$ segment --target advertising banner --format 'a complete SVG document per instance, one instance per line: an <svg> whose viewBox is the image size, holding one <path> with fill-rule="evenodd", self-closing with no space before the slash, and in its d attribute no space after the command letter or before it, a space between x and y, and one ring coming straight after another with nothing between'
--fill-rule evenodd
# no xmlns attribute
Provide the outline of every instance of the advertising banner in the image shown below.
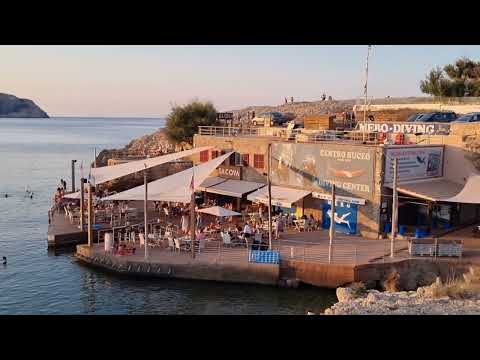
<svg viewBox="0 0 480 360"><path fill-rule="evenodd" d="M394 159L398 158L398 183L408 181L439 177L443 176L443 145L438 146L398 147L386 148L386 160L384 184L391 185L393 181L393 167Z"/></svg>
<svg viewBox="0 0 480 360"><path fill-rule="evenodd" d="M227 166L221 165L217 168L219 177L230 179L239 180L241 180L242 171L242 167L238 166Z"/></svg>
<svg viewBox="0 0 480 360"><path fill-rule="evenodd" d="M348 203L341 203L336 207L334 216L335 224L335 232L343 233L348 234L356 234L357 230L357 205ZM325 203L323 205L322 228L329 229L332 215L331 212L331 204Z"/></svg>
<svg viewBox="0 0 480 360"><path fill-rule="evenodd" d="M373 187L375 156L375 149L363 146L348 146L336 144L310 144L288 143L273 143L272 148L272 171L271 175L272 183L276 185L296 187L314 191L321 189L329 191L333 182L336 186L339 195L356 195L366 199L372 199L374 186Z"/></svg>
<svg viewBox="0 0 480 360"><path fill-rule="evenodd" d="M372 122L364 124L360 121L357 125L357 130L361 131L370 132L393 133L418 134L441 135L448 135L450 131L450 124L446 123L431 123L389 122Z"/></svg>

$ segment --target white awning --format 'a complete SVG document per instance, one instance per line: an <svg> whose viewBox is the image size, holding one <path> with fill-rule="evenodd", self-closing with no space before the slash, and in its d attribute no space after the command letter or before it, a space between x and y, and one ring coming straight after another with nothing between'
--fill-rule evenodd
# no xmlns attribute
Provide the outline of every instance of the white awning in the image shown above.
<svg viewBox="0 0 480 360"><path fill-rule="evenodd" d="M72 199L79 199L80 197L80 191L79 191L72 193L64 194L63 198Z"/></svg>
<svg viewBox="0 0 480 360"><path fill-rule="evenodd" d="M96 185L127 175L131 174L162 164L198 153L212 148L211 146L205 146L170 154L160 156L152 158L148 158L111 166L107 166L95 168L91 168L92 185Z"/></svg>
<svg viewBox="0 0 480 360"><path fill-rule="evenodd" d="M205 189L206 192L211 193L240 198L244 195L265 186L265 184L261 183L251 182L239 180L229 179L225 181L212 186Z"/></svg>
<svg viewBox="0 0 480 360"><path fill-rule="evenodd" d="M301 190L276 186L271 186L271 193L272 205L277 206L288 208L292 208L294 203L298 201L311 193L310 191L305 190ZM247 199L253 202L260 202L268 205L268 188L266 185L265 187L247 196Z"/></svg>
<svg viewBox="0 0 480 360"><path fill-rule="evenodd" d="M197 212L202 213L213 215L219 217L225 217L242 215L239 213L222 207L216 206L197 210Z"/></svg>
<svg viewBox="0 0 480 360"><path fill-rule="evenodd" d="M205 180L198 188L198 190L203 191L205 191L210 187L226 181L227 181L227 179L215 176L211 176L206 179Z"/></svg>
<svg viewBox="0 0 480 360"><path fill-rule="evenodd" d="M480 204L480 175L471 175L467 180L466 184L461 191L454 196L449 198L444 198L440 201L452 202L465 203Z"/></svg>
<svg viewBox="0 0 480 360"><path fill-rule="evenodd" d="M397 186L397 192L431 201L436 201L466 203L480 204L480 175L471 175L468 179L465 185L462 185L443 178L431 180L418 181L409 183L401 184Z"/></svg>
<svg viewBox="0 0 480 360"><path fill-rule="evenodd" d="M214 170L227 158L232 154L232 151L219 157L191 168L154 181L148 184L148 200L157 201L164 201L181 202L186 203L190 202L192 191L191 184L193 175L194 179L194 188L197 189ZM119 193L103 198L102 200L144 200L144 185L142 185L123 192Z"/></svg>

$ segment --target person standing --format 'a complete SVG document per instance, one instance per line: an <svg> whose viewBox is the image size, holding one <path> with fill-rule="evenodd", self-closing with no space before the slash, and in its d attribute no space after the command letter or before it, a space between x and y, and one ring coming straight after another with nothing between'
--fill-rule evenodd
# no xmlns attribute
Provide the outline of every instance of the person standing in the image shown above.
<svg viewBox="0 0 480 360"><path fill-rule="evenodd" d="M294 103L294 99L292 95L291 100L292 105Z"/></svg>
<svg viewBox="0 0 480 360"><path fill-rule="evenodd" d="M285 97L285 104L289 103L288 102L287 97Z"/></svg>
<svg viewBox="0 0 480 360"><path fill-rule="evenodd" d="M188 215L186 211L184 211L182 215L181 222L181 226L182 232L184 235L188 234L189 226L189 219Z"/></svg>

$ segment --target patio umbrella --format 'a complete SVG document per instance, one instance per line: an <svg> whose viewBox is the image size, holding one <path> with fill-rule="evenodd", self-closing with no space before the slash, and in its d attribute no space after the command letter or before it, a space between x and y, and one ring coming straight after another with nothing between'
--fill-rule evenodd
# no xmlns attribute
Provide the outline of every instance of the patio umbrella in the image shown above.
<svg viewBox="0 0 480 360"><path fill-rule="evenodd" d="M241 215L240 213L229 210L222 207L217 206L213 206L213 207L202 209L200 209L196 212L201 213L203 213L213 215L219 217L223 217L236 216Z"/></svg>

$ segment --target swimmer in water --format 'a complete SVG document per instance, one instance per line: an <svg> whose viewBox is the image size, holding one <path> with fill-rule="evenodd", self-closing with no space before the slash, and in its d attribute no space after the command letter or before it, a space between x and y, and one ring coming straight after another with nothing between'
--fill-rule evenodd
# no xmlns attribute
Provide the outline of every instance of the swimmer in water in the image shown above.
<svg viewBox="0 0 480 360"><path fill-rule="evenodd" d="M8 194L7 193L3 196L6 198L8 198Z"/></svg>
<svg viewBox="0 0 480 360"><path fill-rule="evenodd" d="M33 199L33 192L30 193L30 198Z"/></svg>
<svg viewBox="0 0 480 360"><path fill-rule="evenodd" d="M7 260L6 256L3 256L3 265L6 265L7 264Z"/></svg>

